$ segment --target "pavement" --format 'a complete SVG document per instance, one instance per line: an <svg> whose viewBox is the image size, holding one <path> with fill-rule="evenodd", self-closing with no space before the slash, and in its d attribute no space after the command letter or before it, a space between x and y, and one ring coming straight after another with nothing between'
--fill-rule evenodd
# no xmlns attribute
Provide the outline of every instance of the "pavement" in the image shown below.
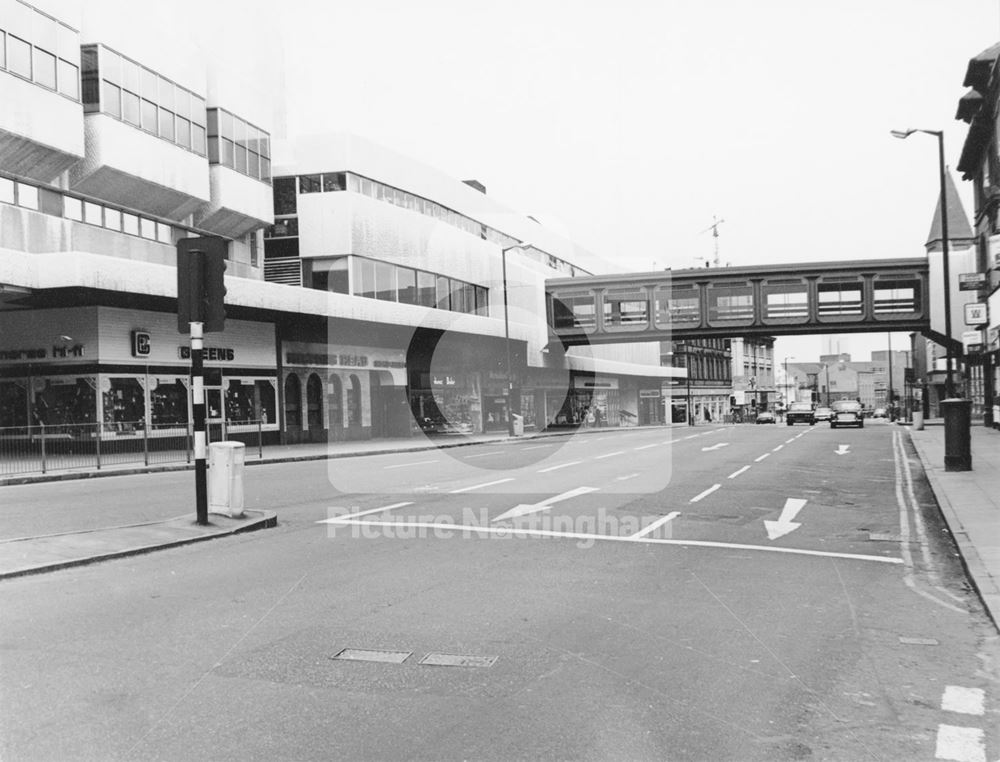
<svg viewBox="0 0 1000 762"><path fill-rule="evenodd" d="M955 540L969 576L995 626L1000 627L1000 441L1000 432L977 424L971 430L972 471L950 473L944 469L944 427L941 419L930 419L922 430L907 427L944 517ZM276 526L278 517L271 511L247 511L240 518L210 513L208 525L198 525L193 514L172 519L41 536L24 536L0 540L0 579L48 571ZM266 447L260 460L246 460L247 467L277 463L463 446L507 440L507 434L439 437L432 440L422 437ZM190 465L174 464L159 466L130 466L21 477L4 481L12 484L189 469ZM561 436L564 432L546 432L527 436Z"/></svg>

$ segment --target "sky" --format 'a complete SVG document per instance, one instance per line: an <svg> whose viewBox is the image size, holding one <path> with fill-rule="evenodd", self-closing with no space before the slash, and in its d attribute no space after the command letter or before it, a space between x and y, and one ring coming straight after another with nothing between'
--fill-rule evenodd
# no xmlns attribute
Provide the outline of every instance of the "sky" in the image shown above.
<svg viewBox="0 0 1000 762"><path fill-rule="evenodd" d="M701 266L718 252L721 265L921 256L938 196L937 140L918 133L904 142L891 138L889 130L913 127L946 131L946 162L957 163L968 126L954 119L968 60L1000 39L1000 0L615 0L505 0L285 0L268 31L283 38L288 134L355 132L457 178L481 180L492 197L549 225L604 258L635 271ZM886 334L840 337L841 350L860 360L889 343ZM775 357L815 358L822 351L819 338L780 338ZM971 185L955 175L967 212L972 210ZM893 348L908 346L906 334L895 334ZM718 218L718 238L709 229Z"/></svg>

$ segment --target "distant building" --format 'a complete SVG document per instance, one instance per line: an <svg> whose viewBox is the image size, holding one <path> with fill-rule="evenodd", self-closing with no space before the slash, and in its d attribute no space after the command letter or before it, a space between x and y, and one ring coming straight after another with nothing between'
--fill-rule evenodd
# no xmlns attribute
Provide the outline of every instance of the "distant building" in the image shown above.
<svg viewBox="0 0 1000 762"><path fill-rule="evenodd" d="M661 343L661 364L678 368L686 368L689 375L688 379L674 379L670 388L669 405L669 422L686 421L689 412L694 421L721 421L730 410L730 397L732 384L730 342L724 339L704 339L684 342L676 341Z"/></svg>

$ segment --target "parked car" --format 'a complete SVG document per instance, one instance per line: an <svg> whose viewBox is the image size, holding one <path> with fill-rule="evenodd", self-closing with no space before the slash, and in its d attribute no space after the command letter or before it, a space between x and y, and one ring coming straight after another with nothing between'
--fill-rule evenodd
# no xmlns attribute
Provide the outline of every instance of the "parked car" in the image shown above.
<svg viewBox="0 0 1000 762"><path fill-rule="evenodd" d="M830 420L830 426L832 430L841 426L856 426L860 428L864 428L864 418L861 404L855 401L849 400L834 402L833 411L833 416Z"/></svg>
<svg viewBox="0 0 1000 762"><path fill-rule="evenodd" d="M818 407L813 414L813 422L814 424L820 421L831 421L834 415L834 411L828 407Z"/></svg>
<svg viewBox="0 0 1000 762"><path fill-rule="evenodd" d="M872 418L887 418L887 412L885 408L875 408L872 414Z"/></svg>
<svg viewBox="0 0 1000 762"><path fill-rule="evenodd" d="M769 411L764 411L757 414L755 422L757 424L776 424L776 419L775 414Z"/></svg>
<svg viewBox="0 0 1000 762"><path fill-rule="evenodd" d="M811 403L799 402L795 402L790 405L786 413L786 425L790 426L798 422L813 423L813 407Z"/></svg>

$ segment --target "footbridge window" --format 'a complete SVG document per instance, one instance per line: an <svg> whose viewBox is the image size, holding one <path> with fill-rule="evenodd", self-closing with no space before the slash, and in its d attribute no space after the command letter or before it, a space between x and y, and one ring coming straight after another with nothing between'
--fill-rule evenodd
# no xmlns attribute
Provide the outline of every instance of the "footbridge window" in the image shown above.
<svg viewBox="0 0 1000 762"><path fill-rule="evenodd" d="M569 295L551 298L551 321L554 329L571 329L576 328L591 329L596 326L596 318L595 299L592 293Z"/></svg>
<svg viewBox="0 0 1000 762"><path fill-rule="evenodd" d="M907 281L887 281L874 283L874 293L873 306L875 314L889 314L912 313L918 311L917 289L914 283Z"/></svg>
<svg viewBox="0 0 1000 762"><path fill-rule="evenodd" d="M635 290L610 290L603 297L603 315L605 327L626 327L637 328L647 326L649 322L649 301L643 292Z"/></svg>
<svg viewBox="0 0 1000 762"><path fill-rule="evenodd" d="M738 285L728 286L723 285L710 287L709 308L709 321L752 321L754 310L752 287L748 285Z"/></svg>
<svg viewBox="0 0 1000 762"><path fill-rule="evenodd" d="M765 317L770 320L780 320L803 319L808 318L808 293L805 284L796 281L788 284L772 283L765 284L763 288L765 299L766 310Z"/></svg>
<svg viewBox="0 0 1000 762"><path fill-rule="evenodd" d="M700 322L700 301L697 288L691 287L673 288L669 287L657 288L654 294L655 320L657 326L666 327L672 324L688 324Z"/></svg>
<svg viewBox="0 0 1000 762"><path fill-rule="evenodd" d="M820 317L847 316L857 316L862 314L862 293L861 284L855 281L850 283L818 283L818 294L819 298L818 313Z"/></svg>

